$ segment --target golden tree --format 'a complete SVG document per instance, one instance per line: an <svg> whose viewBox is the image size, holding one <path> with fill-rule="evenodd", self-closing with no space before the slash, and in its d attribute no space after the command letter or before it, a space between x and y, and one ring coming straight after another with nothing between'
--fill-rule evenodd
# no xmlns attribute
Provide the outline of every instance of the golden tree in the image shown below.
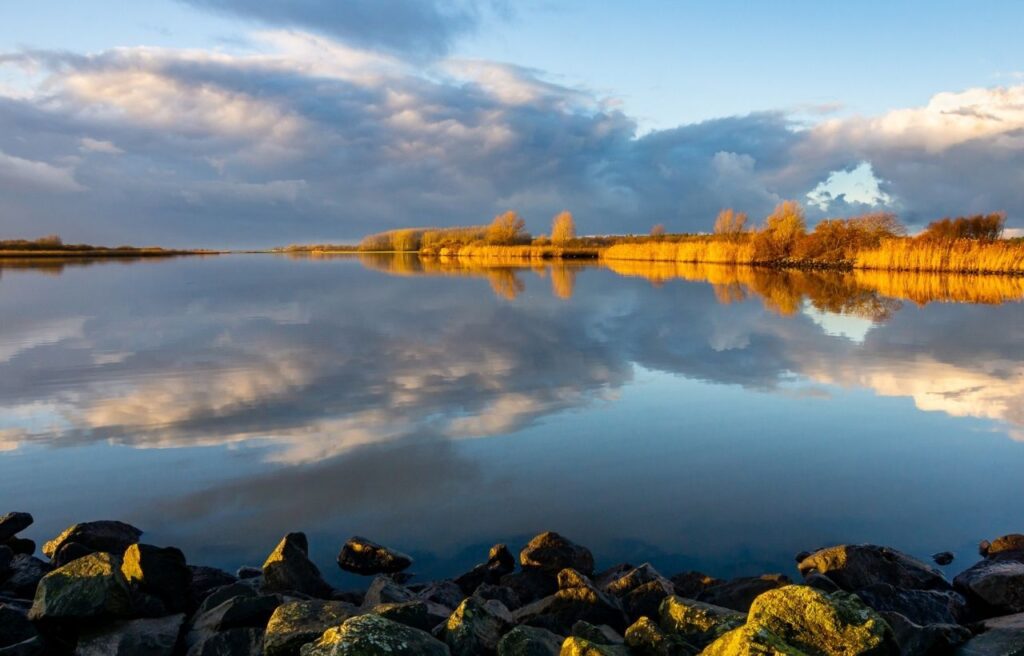
<svg viewBox="0 0 1024 656"><path fill-rule="evenodd" d="M755 235L754 242L755 259L762 261L775 261L788 258L796 245L806 234L806 225L803 208L797 201L787 200L778 204L772 213L766 218L764 227Z"/></svg>
<svg viewBox="0 0 1024 656"><path fill-rule="evenodd" d="M716 219L714 227L714 233L725 237L732 241L737 240L747 229L748 215L744 212L736 212L731 208L727 208L720 211Z"/></svg>
<svg viewBox="0 0 1024 656"><path fill-rule="evenodd" d="M652 226L650 232L650 236L658 238L663 237L666 233L666 229L664 225L659 223Z"/></svg>
<svg viewBox="0 0 1024 656"><path fill-rule="evenodd" d="M514 211L508 211L497 216L487 229L485 239L488 243L498 245L510 245L524 242L530 238L525 229L525 221Z"/></svg>
<svg viewBox="0 0 1024 656"><path fill-rule="evenodd" d="M575 225L573 215L568 211L562 211L554 217L552 225L551 236L551 242L555 244L564 244L569 241L575 239L576 235Z"/></svg>

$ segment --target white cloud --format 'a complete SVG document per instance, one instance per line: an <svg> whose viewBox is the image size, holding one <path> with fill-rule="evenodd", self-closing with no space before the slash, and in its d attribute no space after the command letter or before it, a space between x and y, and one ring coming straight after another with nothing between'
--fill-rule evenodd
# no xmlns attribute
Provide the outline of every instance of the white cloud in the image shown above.
<svg viewBox="0 0 1024 656"><path fill-rule="evenodd" d="M90 152L115 155L125 153L119 148L111 141L100 140L87 137L83 137L80 141L80 150L84 152Z"/></svg>
<svg viewBox="0 0 1024 656"><path fill-rule="evenodd" d="M21 191L27 188L40 191L51 192L76 192L83 191L87 189L76 181L72 169L57 167L44 162L21 158L0 151L0 188L6 188L15 191Z"/></svg>

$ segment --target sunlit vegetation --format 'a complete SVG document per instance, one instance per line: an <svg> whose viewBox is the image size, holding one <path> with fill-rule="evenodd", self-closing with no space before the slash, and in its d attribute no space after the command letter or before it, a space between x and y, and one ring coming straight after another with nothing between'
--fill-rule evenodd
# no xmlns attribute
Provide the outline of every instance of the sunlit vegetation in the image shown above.
<svg viewBox="0 0 1024 656"><path fill-rule="evenodd" d="M49 235L33 240L18 239L14 240L0 240L0 257L121 257L139 257L166 256L188 254L210 254L215 251L201 250L178 250L155 247L137 247L124 245L115 247L98 246L87 244L67 244L57 235Z"/></svg>
<svg viewBox="0 0 1024 656"><path fill-rule="evenodd" d="M556 245L564 245L576 238L575 222L571 213L567 211L561 211L553 220L551 234L551 242Z"/></svg>

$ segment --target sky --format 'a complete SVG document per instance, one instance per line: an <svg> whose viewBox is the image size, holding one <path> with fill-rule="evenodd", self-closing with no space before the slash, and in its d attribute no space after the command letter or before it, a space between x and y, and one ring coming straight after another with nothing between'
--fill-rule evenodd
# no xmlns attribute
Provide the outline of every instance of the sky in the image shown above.
<svg viewBox="0 0 1024 656"><path fill-rule="evenodd" d="M41 0L0 6L0 10L0 238L60 233L66 241L230 247L353 240L369 232L401 226L483 223L506 209L519 210L534 233L547 231L553 214L569 208L583 233L646 232L657 222L674 231L705 231L723 206L762 217L784 198L804 202L811 220L888 208L914 228L941 216L1004 210L1011 228L1024 229L1024 44L1016 33L1024 20L1024 6L1016 2L673 2L658 0L597 4L580 0L294 0L154 0L150 2Z"/></svg>

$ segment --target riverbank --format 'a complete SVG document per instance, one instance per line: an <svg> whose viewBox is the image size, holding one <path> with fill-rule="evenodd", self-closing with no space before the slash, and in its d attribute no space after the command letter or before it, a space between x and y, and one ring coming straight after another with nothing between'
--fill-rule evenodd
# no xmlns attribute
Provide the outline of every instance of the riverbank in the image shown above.
<svg viewBox="0 0 1024 656"><path fill-rule="evenodd" d="M115 520L75 524L42 546L39 558L33 541L17 537L34 521L26 512L0 516L0 654L177 655L307 656L449 654L647 656L654 654L859 654L1018 653L1024 642L1024 535L1009 535L979 544L981 559L949 582L938 568L894 549L871 545L840 545L797 554L795 572L722 580L700 572L660 573L648 564L619 564L599 570L589 549L553 532L538 534L515 554L505 544L496 544L473 569L445 581L421 582L406 572L414 566L412 557L362 538L352 537L340 547L337 566L365 578L365 590L334 590L311 560L305 534L289 533L272 549L262 567L241 567L235 574L191 563L179 549L145 544L140 529ZM938 552L934 562L949 566L955 555Z"/></svg>
<svg viewBox="0 0 1024 656"><path fill-rule="evenodd" d="M223 254L227 251L205 250L175 250L156 248L92 248L90 249L29 250L0 250L0 259L15 259L19 260L34 259L87 258L91 259L110 258L142 258L211 255Z"/></svg>

